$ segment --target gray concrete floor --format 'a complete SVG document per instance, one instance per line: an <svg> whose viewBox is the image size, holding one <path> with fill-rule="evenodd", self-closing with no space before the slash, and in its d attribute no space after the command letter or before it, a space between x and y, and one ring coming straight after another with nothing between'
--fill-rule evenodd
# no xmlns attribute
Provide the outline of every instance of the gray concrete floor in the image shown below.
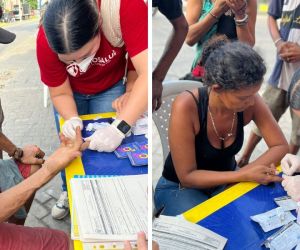
<svg viewBox="0 0 300 250"><path fill-rule="evenodd" d="M43 107L43 85L40 80L39 71L36 58L35 47L36 34L38 21L25 21L21 23L15 23L5 28L17 34L17 38L13 43L8 45L0 45L0 96L5 116L5 120L3 126L3 132L17 145L21 147L27 144L36 144L42 148L48 156L58 147L59 143L56 131L52 107L49 100L47 109ZM26 226L39 226L60 229L66 232L70 232L70 220L69 216L60 222L51 218L51 209L60 193L61 180L59 174L36 193L34 201L26 221ZM4 155L5 159L9 156Z"/></svg>

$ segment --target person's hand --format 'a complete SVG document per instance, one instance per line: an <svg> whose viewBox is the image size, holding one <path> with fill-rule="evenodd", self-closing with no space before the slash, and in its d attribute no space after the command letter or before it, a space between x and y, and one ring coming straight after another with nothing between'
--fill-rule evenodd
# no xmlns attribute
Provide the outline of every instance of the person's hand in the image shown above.
<svg viewBox="0 0 300 250"><path fill-rule="evenodd" d="M83 124L82 120L78 117L73 117L63 123L62 129L62 133L67 137L70 139L75 139L76 133L76 131L75 133L77 127L81 127L80 128L81 131L83 128Z"/></svg>
<svg viewBox="0 0 300 250"><path fill-rule="evenodd" d="M162 81L152 78L152 112L153 112L159 109L162 103L162 92L163 90Z"/></svg>
<svg viewBox="0 0 300 250"><path fill-rule="evenodd" d="M20 162L24 164L35 165L40 165L44 163L44 159L45 154L38 146L34 145L27 145L22 148L23 152L23 155L21 159L20 158Z"/></svg>
<svg viewBox="0 0 300 250"><path fill-rule="evenodd" d="M281 161L281 167L284 174L288 175L292 175L296 172L300 172L300 157L296 155L291 154L287 153Z"/></svg>
<svg viewBox="0 0 300 250"><path fill-rule="evenodd" d="M287 47L284 51L280 53L280 57L287 62L292 63L294 63L300 61L300 46L296 43L291 42L287 42L286 47Z"/></svg>
<svg viewBox="0 0 300 250"><path fill-rule="evenodd" d="M130 97L130 92L127 92L125 93L119 97L114 100L112 104L113 109L115 109L117 113L120 113L122 109L126 104Z"/></svg>
<svg viewBox="0 0 300 250"><path fill-rule="evenodd" d="M89 142L89 144L88 148L92 150L96 150L99 152L112 152L120 145L122 141L125 137L125 135L113 125L109 124L109 125L98 129L89 137L85 138L85 141Z"/></svg>
<svg viewBox="0 0 300 250"><path fill-rule="evenodd" d="M283 178L282 185L289 196L291 196L292 199L297 202L300 201L300 175L295 176L291 176L283 175Z"/></svg>
<svg viewBox="0 0 300 250"><path fill-rule="evenodd" d="M233 11L237 19L239 19L243 18L246 13L247 5L247 1L245 0L226 0L226 3L229 8Z"/></svg>
<svg viewBox="0 0 300 250"><path fill-rule="evenodd" d="M80 156L81 156L81 151L84 147L81 135L81 131L80 127L77 127L75 131L76 135L74 140L68 138L62 134L60 134L61 145L60 146L45 162L43 166L44 167L51 173L56 173L62 170L72 161L76 158Z"/></svg>
<svg viewBox="0 0 300 250"><path fill-rule="evenodd" d="M241 168L248 164L249 162L249 158L251 157L243 155L237 160L237 165L240 169Z"/></svg>
<svg viewBox="0 0 300 250"><path fill-rule="evenodd" d="M224 13L229 10L229 6L227 5L226 0L216 0L213 7L212 12L212 13L218 17L219 17Z"/></svg>
<svg viewBox="0 0 300 250"><path fill-rule="evenodd" d="M273 165L269 166L263 165L256 165L252 166L248 165L238 170L242 173L244 182L245 181L251 181L256 182L260 184L266 185L270 183L271 182L278 182L283 181L281 177L276 175L277 171L276 172L276 167Z"/></svg>
<svg viewBox="0 0 300 250"><path fill-rule="evenodd" d="M152 250L159 250L159 246L157 242L153 241L152 242Z"/></svg>
<svg viewBox="0 0 300 250"><path fill-rule="evenodd" d="M144 232L139 232L137 238L137 249L140 250L147 250L148 248L147 249L147 244L146 237ZM129 241L125 241L124 246L124 250L132 250L132 249L131 245Z"/></svg>
<svg viewBox="0 0 300 250"><path fill-rule="evenodd" d="M288 42L281 40L276 44L277 53L279 54L279 55L285 52L287 52L288 46Z"/></svg>

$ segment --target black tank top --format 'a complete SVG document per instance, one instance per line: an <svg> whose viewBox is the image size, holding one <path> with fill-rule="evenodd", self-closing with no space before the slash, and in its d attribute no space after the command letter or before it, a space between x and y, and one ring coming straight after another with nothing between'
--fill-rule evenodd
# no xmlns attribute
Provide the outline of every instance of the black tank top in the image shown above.
<svg viewBox="0 0 300 250"><path fill-rule="evenodd" d="M243 112L237 112L237 126L236 137L233 143L229 146L223 149L217 149L211 145L207 136L207 121L208 99L208 87L203 87L198 89L199 95L199 102L195 97L190 91L197 104L200 126L200 132L196 135L195 140L195 146L197 169L205 170L220 171L233 171L236 166L235 156L239 151L243 145L244 133L243 129L244 125L243 116ZM179 180L176 173L173 163L171 153L169 153L165 163L163 172L162 176L171 181L179 183Z"/></svg>

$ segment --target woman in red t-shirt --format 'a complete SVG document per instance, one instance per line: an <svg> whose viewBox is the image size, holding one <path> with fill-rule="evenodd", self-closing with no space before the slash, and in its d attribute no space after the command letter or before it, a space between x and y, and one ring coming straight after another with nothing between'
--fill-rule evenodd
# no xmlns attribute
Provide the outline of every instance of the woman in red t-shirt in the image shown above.
<svg viewBox="0 0 300 250"><path fill-rule="evenodd" d="M111 152L118 147L134 123L147 108L147 48L148 44L147 31L147 7L143 0L120 0L115 2L120 4L119 10L110 9L109 14L119 26L122 36L118 46L113 46L104 31L107 26L107 8L103 8L111 3L107 0L102 0L102 4L92 0L52 0L47 7L37 37L37 56L42 81L49 87L50 96L56 111L64 118L65 122L62 128L63 134L70 138L75 137L75 130L78 125L82 129L83 125L79 115L117 111L117 119L110 125L96 131L91 137L86 139L90 141L89 149L107 152ZM66 211L67 202L60 202L59 207ZM123 83L124 72L127 72L127 81L126 88ZM129 56L127 69L126 52ZM65 214L56 217L64 218Z"/></svg>

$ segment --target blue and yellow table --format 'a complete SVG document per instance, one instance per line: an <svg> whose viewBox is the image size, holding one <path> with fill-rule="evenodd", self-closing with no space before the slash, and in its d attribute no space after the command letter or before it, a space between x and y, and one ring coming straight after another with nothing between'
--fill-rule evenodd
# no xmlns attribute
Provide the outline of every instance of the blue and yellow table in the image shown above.
<svg viewBox="0 0 300 250"><path fill-rule="evenodd" d="M267 249L261 245L264 241L267 238L280 229L275 229L267 233L264 232L258 223L251 221L250 216L265 212L274 208L277 207L274 198L287 195L280 183L273 184L265 186L249 182L243 182L235 185L197 206L183 213L183 215L187 220L200 225L228 239L225 248L227 250L254 250Z"/></svg>
<svg viewBox="0 0 300 250"><path fill-rule="evenodd" d="M148 168L144 166L140 167L132 167L130 163L129 159L118 159L114 153L100 153L96 151L86 150L82 154L82 156L74 160L66 169L66 176L68 193L71 216L72 221L74 222L72 207L73 207L72 200L72 195L70 187L70 179L77 175L129 175L148 174ZM83 138L90 136L92 133L85 130L88 123L93 122L107 122L111 123L115 113L105 113L101 114L86 115L80 116L83 121L84 127L82 134ZM133 135L124 139L123 143L127 143L135 141L141 142L146 140L144 136L133 136ZM82 244L79 240L74 240L74 249L79 250L83 249ZM60 128L62 125L64 120L60 120ZM77 223L75 217L75 225ZM75 231L79 229L77 228Z"/></svg>

